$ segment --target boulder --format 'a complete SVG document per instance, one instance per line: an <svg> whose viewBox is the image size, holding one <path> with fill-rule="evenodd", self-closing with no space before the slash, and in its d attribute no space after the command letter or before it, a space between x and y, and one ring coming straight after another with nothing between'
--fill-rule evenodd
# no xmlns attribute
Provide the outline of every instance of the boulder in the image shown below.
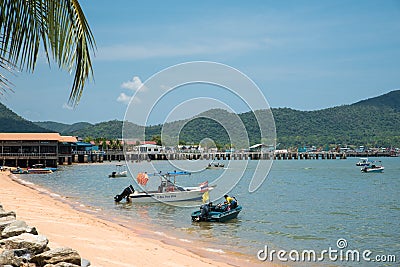
<svg viewBox="0 0 400 267"><path fill-rule="evenodd" d="M77 265L69 263L63 262L59 262L61 263L53 264L47 264L43 266L45 267L82 267L79 265Z"/></svg>
<svg viewBox="0 0 400 267"><path fill-rule="evenodd" d="M0 210L0 218L12 216L10 217L14 217L15 220L16 216L16 215L14 211L7 212L1 209Z"/></svg>
<svg viewBox="0 0 400 267"><path fill-rule="evenodd" d="M16 220L14 219L9 219L11 220L4 221L0 220L0 240L1 238L1 232L8 226Z"/></svg>
<svg viewBox="0 0 400 267"><path fill-rule="evenodd" d="M1 233L1 237L4 238L12 237L13 236L17 236L23 233L29 233L35 235L37 235L38 234L36 229L37 228L28 226L25 221L15 220L7 226L5 227Z"/></svg>
<svg viewBox="0 0 400 267"><path fill-rule="evenodd" d="M22 263L26 262L30 259L31 255L27 249L16 249L14 250L4 250L0 255L0 266L4 266L8 265L15 266L21 266Z"/></svg>
<svg viewBox="0 0 400 267"><path fill-rule="evenodd" d="M0 217L0 222L8 221L12 220L16 220L16 219L15 215L11 214L7 215L6 215L2 217Z"/></svg>
<svg viewBox="0 0 400 267"><path fill-rule="evenodd" d="M6 249L17 249L26 248L30 253L35 255L43 252L46 251L48 240L45 236L41 235L35 235L27 233L23 233L19 235L7 238L2 240Z"/></svg>
<svg viewBox="0 0 400 267"><path fill-rule="evenodd" d="M51 264L56 265L59 263L66 263L73 264L79 266L81 266L81 258L77 251L70 248L57 248L42 253L34 256L30 261L30 262L38 264L39 266L43 266L47 264Z"/></svg>

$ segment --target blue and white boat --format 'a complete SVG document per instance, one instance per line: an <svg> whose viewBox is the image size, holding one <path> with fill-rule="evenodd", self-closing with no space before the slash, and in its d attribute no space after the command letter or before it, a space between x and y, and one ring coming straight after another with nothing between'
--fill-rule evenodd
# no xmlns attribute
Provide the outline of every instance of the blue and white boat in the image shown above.
<svg viewBox="0 0 400 267"><path fill-rule="evenodd" d="M381 161L373 161L370 166L365 166L362 168L361 169L362 172L369 173L382 173L384 171L384 167L382 165ZM379 162L379 166L378 164L377 162Z"/></svg>
<svg viewBox="0 0 400 267"><path fill-rule="evenodd" d="M360 158L360 159L356 164L356 166L363 166L361 167L370 166L371 164L371 162L367 159L369 158Z"/></svg>

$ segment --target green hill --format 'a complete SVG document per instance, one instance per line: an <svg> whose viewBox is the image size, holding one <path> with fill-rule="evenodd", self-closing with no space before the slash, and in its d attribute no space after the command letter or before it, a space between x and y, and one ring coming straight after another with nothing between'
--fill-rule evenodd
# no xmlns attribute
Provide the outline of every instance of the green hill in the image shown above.
<svg viewBox="0 0 400 267"><path fill-rule="evenodd" d="M89 127L93 125L87 122L80 122L72 124L72 125L61 123L49 121L45 121L43 122L33 122L37 125L43 128L47 129L51 131L57 132L63 135L67 135L73 132L81 130Z"/></svg>
<svg viewBox="0 0 400 267"><path fill-rule="evenodd" d="M281 143L281 147L292 147L308 145L322 146L339 144L377 146L391 146L400 147L400 89L380 96L360 101L353 104L312 111L301 111L288 108L272 108L273 117L274 115L277 137L277 143ZM222 146L231 143L229 134L246 140L247 136L241 136L240 128L244 126L251 144L260 143L260 131L254 115L251 111L237 115L224 110L216 109L202 113L190 119L146 127L146 140L151 140L153 136L161 135L162 128L164 136L179 134L173 132L181 128L179 135L179 141L187 143L198 143L207 138ZM52 122L38 122L34 124L25 120L0 104L0 117L3 122L0 126L0 132L41 132L56 131L66 135L75 135L83 138L88 137L96 138L103 137L109 139L121 138L123 121L115 120L96 124L84 123L78 123L70 125ZM143 130L142 126L129 124L130 132L137 132Z"/></svg>
<svg viewBox="0 0 400 267"><path fill-rule="evenodd" d="M383 95L376 97L371 98L354 103L352 106L372 106L386 108L391 108L398 112L400 112L400 90L395 90Z"/></svg>
<svg viewBox="0 0 400 267"><path fill-rule="evenodd" d="M16 132L25 133L30 132L28 133L47 132L55 132L43 128L19 116L11 110L2 104L0 102L0 132L11 132L15 133Z"/></svg>

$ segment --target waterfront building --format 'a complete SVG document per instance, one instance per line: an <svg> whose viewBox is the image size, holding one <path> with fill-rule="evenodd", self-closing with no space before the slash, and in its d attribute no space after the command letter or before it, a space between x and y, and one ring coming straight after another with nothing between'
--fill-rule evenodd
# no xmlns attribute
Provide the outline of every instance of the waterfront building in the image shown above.
<svg viewBox="0 0 400 267"><path fill-rule="evenodd" d="M72 164L72 155L73 145L77 142L77 138L73 136L62 136L58 133L0 133L0 165L5 166L24 167L22 168L30 167L35 164L42 164L48 167L57 167L58 164Z"/></svg>

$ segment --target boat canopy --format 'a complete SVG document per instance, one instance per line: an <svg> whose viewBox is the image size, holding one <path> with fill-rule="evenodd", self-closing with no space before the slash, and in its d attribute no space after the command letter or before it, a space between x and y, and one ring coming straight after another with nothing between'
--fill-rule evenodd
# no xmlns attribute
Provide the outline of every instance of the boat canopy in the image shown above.
<svg viewBox="0 0 400 267"><path fill-rule="evenodd" d="M160 171L161 172L150 174L147 175L150 176L172 176L187 175L191 175L191 173L186 171L178 171L168 172L164 172L164 173Z"/></svg>

